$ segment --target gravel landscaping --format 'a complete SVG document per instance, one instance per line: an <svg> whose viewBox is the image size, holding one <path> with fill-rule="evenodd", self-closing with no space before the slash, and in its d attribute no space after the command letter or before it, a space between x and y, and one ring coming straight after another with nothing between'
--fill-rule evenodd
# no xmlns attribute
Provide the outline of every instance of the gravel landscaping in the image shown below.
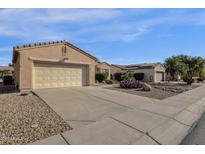
<svg viewBox="0 0 205 154"><path fill-rule="evenodd" d="M201 85L187 85L182 83L178 84L180 83L152 83L154 84L150 84L152 88L152 90L150 91L143 91L135 89L124 89L119 87L119 85L111 87L106 87L106 88L114 90L116 90L124 92L141 96L148 97L161 100L178 94L186 91L191 90L200 86Z"/></svg>
<svg viewBox="0 0 205 154"><path fill-rule="evenodd" d="M10 94L0 94L0 144L27 144L31 143L40 139L46 138L60 133L71 129L71 127L57 114L46 104L39 98L31 93L29 95L21 96L20 93L12 93Z"/></svg>

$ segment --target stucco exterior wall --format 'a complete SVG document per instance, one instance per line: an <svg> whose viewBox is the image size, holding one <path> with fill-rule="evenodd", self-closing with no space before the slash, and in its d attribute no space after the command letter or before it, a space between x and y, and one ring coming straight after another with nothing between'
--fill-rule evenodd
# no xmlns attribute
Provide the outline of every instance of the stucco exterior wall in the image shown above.
<svg viewBox="0 0 205 154"><path fill-rule="evenodd" d="M152 67L144 69L135 69L131 70L130 68L130 71L133 71L135 73L144 73L144 81L147 82L158 82L157 75L158 72L164 73L164 80L165 78L165 69L162 65L159 64L159 65L154 66L156 67Z"/></svg>
<svg viewBox="0 0 205 154"><path fill-rule="evenodd" d="M96 60L95 60L80 52L66 45L66 55L63 55L62 50L62 46L63 48L64 44L56 44L58 45L45 46L33 48L23 49L19 51L20 55L20 70L16 69L18 75L18 70L20 75L20 76L19 80L17 77L17 82L20 83L19 87L20 91L22 89L32 89L32 74L33 62L29 57L41 58L50 59L57 59L68 58L68 62L71 61L77 61L82 62L89 63L89 84L94 84L95 82L95 70Z"/></svg>
<svg viewBox="0 0 205 154"><path fill-rule="evenodd" d="M116 73L122 72L122 69L118 67L111 65L111 74L114 75Z"/></svg>
<svg viewBox="0 0 205 154"><path fill-rule="evenodd" d="M114 79L114 74L117 73L122 72L122 69L118 67L111 65L111 79Z"/></svg>
<svg viewBox="0 0 205 154"><path fill-rule="evenodd" d="M165 72L165 68L161 65L157 65L156 67L155 65L155 71L164 72Z"/></svg>
<svg viewBox="0 0 205 154"><path fill-rule="evenodd" d="M110 79L111 72L111 68L110 65L106 64L107 63L102 63L98 62L96 66L96 73L98 71L102 73L106 73L107 71L108 75L108 78L106 79Z"/></svg>
<svg viewBox="0 0 205 154"><path fill-rule="evenodd" d="M134 70L134 73L144 73L144 81L147 82L155 82L155 73L154 69L140 69L138 70Z"/></svg>
<svg viewBox="0 0 205 154"><path fill-rule="evenodd" d="M103 63L99 63L95 66L98 68L103 69L111 69L111 67L107 64Z"/></svg>

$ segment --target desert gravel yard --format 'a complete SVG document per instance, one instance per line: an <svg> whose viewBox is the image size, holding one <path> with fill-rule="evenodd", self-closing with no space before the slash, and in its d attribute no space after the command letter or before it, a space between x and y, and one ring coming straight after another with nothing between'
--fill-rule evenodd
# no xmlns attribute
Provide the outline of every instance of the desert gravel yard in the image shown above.
<svg viewBox="0 0 205 154"><path fill-rule="evenodd" d="M128 89L120 88L120 86L119 85L111 87L105 87L112 90L116 90L132 94L147 97L162 100L169 97L191 90L200 86L201 85L187 85L183 83L152 83L154 84L150 84L152 88L152 90L150 91L143 91L135 89Z"/></svg>
<svg viewBox="0 0 205 154"><path fill-rule="evenodd" d="M40 139L46 138L60 133L71 129L71 127L57 114L46 104L39 98L31 93L25 96L21 96L20 93L14 93L10 94L0 94L0 144L28 144Z"/></svg>

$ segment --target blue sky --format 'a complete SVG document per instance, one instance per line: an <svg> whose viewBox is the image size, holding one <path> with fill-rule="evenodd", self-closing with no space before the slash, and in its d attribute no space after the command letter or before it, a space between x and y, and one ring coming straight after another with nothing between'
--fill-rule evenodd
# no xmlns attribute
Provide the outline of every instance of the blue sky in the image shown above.
<svg viewBox="0 0 205 154"><path fill-rule="evenodd" d="M205 57L205 9L0 9L0 65L6 65L11 62L12 54L12 46L41 42L62 40L66 40L72 43L100 59L102 61L118 64L128 64L150 62L163 62L165 58L173 55L182 54Z"/></svg>

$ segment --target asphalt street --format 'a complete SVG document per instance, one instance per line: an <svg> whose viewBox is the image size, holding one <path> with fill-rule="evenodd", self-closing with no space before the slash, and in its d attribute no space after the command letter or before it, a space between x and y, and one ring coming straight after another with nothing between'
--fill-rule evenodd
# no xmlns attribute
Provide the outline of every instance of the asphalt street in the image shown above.
<svg viewBox="0 0 205 154"><path fill-rule="evenodd" d="M205 145L205 114L203 114L203 115L198 122L195 128L193 128L192 132L186 137L185 138L182 143L184 145Z"/></svg>

